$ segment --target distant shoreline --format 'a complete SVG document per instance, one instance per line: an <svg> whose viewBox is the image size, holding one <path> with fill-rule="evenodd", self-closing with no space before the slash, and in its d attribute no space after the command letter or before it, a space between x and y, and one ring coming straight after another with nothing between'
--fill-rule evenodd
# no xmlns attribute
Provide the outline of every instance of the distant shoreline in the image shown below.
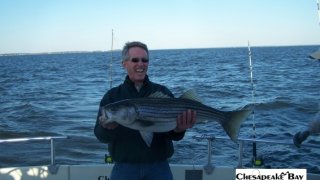
<svg viewBox="0 0 320 180"><path fill-rule="evenodd" d="M30 53L6 53L0 54L0 58L2 56L14 56L33 55L41 55L60 54L72 54L91 53L103 53L110 52L111 50L104 51L100 50L96 50L94 51L66 51L48 52ZM247 48L247 46L230 46L228 47L208 47L190 48L180 48L162 49L150 49L150 51L154 51L171 50L179 50L198 49L214 49L233 48ZM319 46L320 48L320 43L319 45L315 44L316 45L274 45L256 46L251 46L251 48L257 48L276 47L299 47L304 46L302 47ZM116 49L112 52L117 52L121 51L121 49Z"/></svg>

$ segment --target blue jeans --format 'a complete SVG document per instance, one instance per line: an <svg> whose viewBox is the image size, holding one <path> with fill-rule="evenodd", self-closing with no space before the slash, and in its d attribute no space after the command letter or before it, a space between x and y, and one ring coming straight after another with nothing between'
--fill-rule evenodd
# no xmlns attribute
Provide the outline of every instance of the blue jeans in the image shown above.
<svg viewBox="0 0 320 180"><path fill-rule="evenodd" d="M111 176L110 180L173 180L173 178L171 170L167 161L160 161L162 162L144 163L122 163L116 162L112 170Z"/></svg>

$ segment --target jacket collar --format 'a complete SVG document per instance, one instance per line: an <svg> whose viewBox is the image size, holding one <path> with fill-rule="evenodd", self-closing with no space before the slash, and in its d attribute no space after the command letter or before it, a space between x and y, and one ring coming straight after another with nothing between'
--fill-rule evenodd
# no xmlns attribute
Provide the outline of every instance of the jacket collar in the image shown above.
<svg viewBox="0 0 320 180"><path fill-rule="evenodd" d="M131 80L128 75L127 75L124 82L125 85L133 86L134 88L134 82L132 81ZM150 81L148 75L146 75L144 81L143 82L143 86L147 85Z"/></svg>

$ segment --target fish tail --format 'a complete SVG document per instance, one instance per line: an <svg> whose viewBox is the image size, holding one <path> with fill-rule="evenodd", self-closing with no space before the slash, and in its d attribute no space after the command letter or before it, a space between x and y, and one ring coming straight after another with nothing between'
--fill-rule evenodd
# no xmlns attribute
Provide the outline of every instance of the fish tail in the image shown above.
<svg viewBox="0 0 320 180"><path fill-rule="evenodd" d="M223 123L221 123L222 126L228 135L231 139L232 141L236 142L237 140L240 128L241 125L243 121L247 119L247 117L251 114L252 110L241 110L237 111L231 111L229 115L230 115L228 120Z"/></svg>
<svg viewBox="0 0 320 180"><path fill-rule="evenodd" d="M299 146L303 143L302 142L306 140L310 134L310 132L308 131L302 131L304 132L299 132L294 135L293 141L295 146L299 148L301 147Z"/></svg>
<svg viewBox="0 0 320 180"><path fill-rule="evenodd" d="M320 133L320 112L315 118L315 119L310 122L309 126L309 130L312 135Z"/></svg>

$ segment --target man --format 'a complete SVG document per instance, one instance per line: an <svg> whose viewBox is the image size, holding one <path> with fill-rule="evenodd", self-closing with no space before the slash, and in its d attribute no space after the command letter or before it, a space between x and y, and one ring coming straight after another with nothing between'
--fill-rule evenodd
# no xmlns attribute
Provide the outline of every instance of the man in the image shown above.
<svg viewBox="0 0 320 180"><path fill-rule="evenodd" d="M99 110L94 131L96 136L101 142L108 143L108 149L115 163L111 175L111 180L157 180L172 180L172 174L167 159L173 155L174 150L172 140L176 141L181 140L184 136L186 129L191 128L194 124L196 120L196 112L189 110L181 114L177 114L177 127L172 131L164 133L154 133L150 147L144 142L139 131L122 126L114 122L106 124L102 123L105 117L101 114L101 110ZM147 46L140 42L131 42L126 43L122 51L122 66L127 70L127 75L123 83L117 87L112 88L105 94L100 103L100 107L104 106L110 103L126 99L144 97L148 97L149 95L158 91L173 98L173 95L169 89L163 86L150 81L147 73L149 62L149 52Z"/></svg>

